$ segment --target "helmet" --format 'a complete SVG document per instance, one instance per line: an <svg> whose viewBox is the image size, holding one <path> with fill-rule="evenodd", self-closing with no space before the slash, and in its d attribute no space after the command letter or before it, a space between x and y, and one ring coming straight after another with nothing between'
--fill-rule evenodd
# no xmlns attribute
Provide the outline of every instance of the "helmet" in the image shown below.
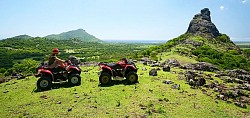
<svg viewBox="0 0 250 118"><path fill-rule="evenodd" d="M53 54L58 54L59 52L58 48L54 48L53 50Z"/></svg>

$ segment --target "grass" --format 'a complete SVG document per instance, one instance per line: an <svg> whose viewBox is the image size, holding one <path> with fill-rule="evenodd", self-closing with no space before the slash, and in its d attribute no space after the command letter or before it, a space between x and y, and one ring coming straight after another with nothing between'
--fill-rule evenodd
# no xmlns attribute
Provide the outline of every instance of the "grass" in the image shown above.
<svg viewBox="0 0 250 118"><path fill-rule="evenodd" d="M182 69L176 68L171 68L171 72L163 72L162 70L158 71L158 76L148 76L148 73L151 67L142 65L140 62L136 64L140 68L138 72L139 78L139 83L132 85L126 85L121 81L117 81L112 85L104 87L99 85L98 76L98 67L82 67L82 70L88 70L88 72L84 72L81 74L82 80L81 86L69 87L64 84L56 84L54 88L51 90L40 92L36 90L36 83L37 79L34 77L28 77L22 80L13 80L6 83L0 84L0 98L1 102L0 107L0 117L76 117L135 117L145 116L150 117L177 117L175 118L186 117L250 117L250 106L248 105L246 109L237 107L232 103L228 103L224 101L216 99L215 95L217 94L212 92L214 91L206 90L210 95L204 94L201 89L206 89L208 88L195 89L191 89L189 85L183 80L178 78L178 72L183 71ZM180 90L171 88L172 84L168 85L161 82L167 79L171 80L176 84L180 84ZM142 71L141 67L146 67L148 71Z"/></svg>

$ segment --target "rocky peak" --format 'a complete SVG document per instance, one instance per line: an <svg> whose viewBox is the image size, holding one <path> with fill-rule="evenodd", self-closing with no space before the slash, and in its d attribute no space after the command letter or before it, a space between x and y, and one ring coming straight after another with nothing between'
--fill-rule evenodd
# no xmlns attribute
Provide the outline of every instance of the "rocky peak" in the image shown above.
<svg viewBox="0 0 250 118"><path fill-rule="evenodd" d="M218 30L214 24L212 23L210 15L210 12L208 8L203 8L205 9L202 9L200 13L196 14L191 21L189 25L188 29L186 33L190 33L195 35L199 35L207 38L213 38L219 36L220 34Z"/></svg>

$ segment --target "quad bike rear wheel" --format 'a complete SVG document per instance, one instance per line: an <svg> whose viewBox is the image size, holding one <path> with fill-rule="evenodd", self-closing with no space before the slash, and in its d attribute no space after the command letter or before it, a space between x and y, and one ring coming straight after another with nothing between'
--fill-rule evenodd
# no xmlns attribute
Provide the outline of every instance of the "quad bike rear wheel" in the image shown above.
<svg viewBox="0 0 250 118"><path fill-rule="evenodd" d="M81 85L81 78L79 74L74 73L70 75L68 79L69 84L73 86L76 86Z"/></svg>
<svg viewBox="0 0 250 118"><path fill-rule="evenodd" d="M99 80L102 85L107 85L111 83L111 75L110 74L106 72L102 72L100 76L99 75Z"/></svg>
<svg viewBox="0 0 250 118"><path fill-rule="evenodd" d="M134 72L133 71L129 72L126 76L126 79L129 84L133 84L137 82L138 82L138 75Z"/></svg>
<svg viewBox="0 0 250 118"><path fill-rule="evenodd" d="M37 88L41 90L44 90L51 89L52 85L52 81L50 77L43 76L39 78L37 82Z"/></svg>

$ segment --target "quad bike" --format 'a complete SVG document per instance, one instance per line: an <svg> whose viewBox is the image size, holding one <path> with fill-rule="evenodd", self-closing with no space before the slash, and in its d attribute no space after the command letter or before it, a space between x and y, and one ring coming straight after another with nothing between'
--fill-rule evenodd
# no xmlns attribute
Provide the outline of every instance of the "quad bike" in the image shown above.
<svg viewBox="0 0 250 118"><path fill-rule="evenodd" d="M133 84L137 82L138 82L137 68L133 62L128 62L127 59L120 59L122 60L114 64L102 63L99 64L101 72L100 73L99 80L102 85L106 85L111 83L111 78L115 79L116 77L125 78L126 78L126 80L129 84Z"/></svg>
<svg viewBox="0 0 250 118"><path fill-rule="evenodd" d="M70 60L64 62L66 68L65 68L59 66L55 68L48 68L47 64L46 64L43 62L36 68L37 74L35 74L36 77L40 77L37 82L37 85L38 89L44 90L49 89L52 87L52 82L55 82L68 81L68 83L72 86L76 86L81 84L81 80L80 73L81 75L81 70L78 66L71 63Z"/></svg>

